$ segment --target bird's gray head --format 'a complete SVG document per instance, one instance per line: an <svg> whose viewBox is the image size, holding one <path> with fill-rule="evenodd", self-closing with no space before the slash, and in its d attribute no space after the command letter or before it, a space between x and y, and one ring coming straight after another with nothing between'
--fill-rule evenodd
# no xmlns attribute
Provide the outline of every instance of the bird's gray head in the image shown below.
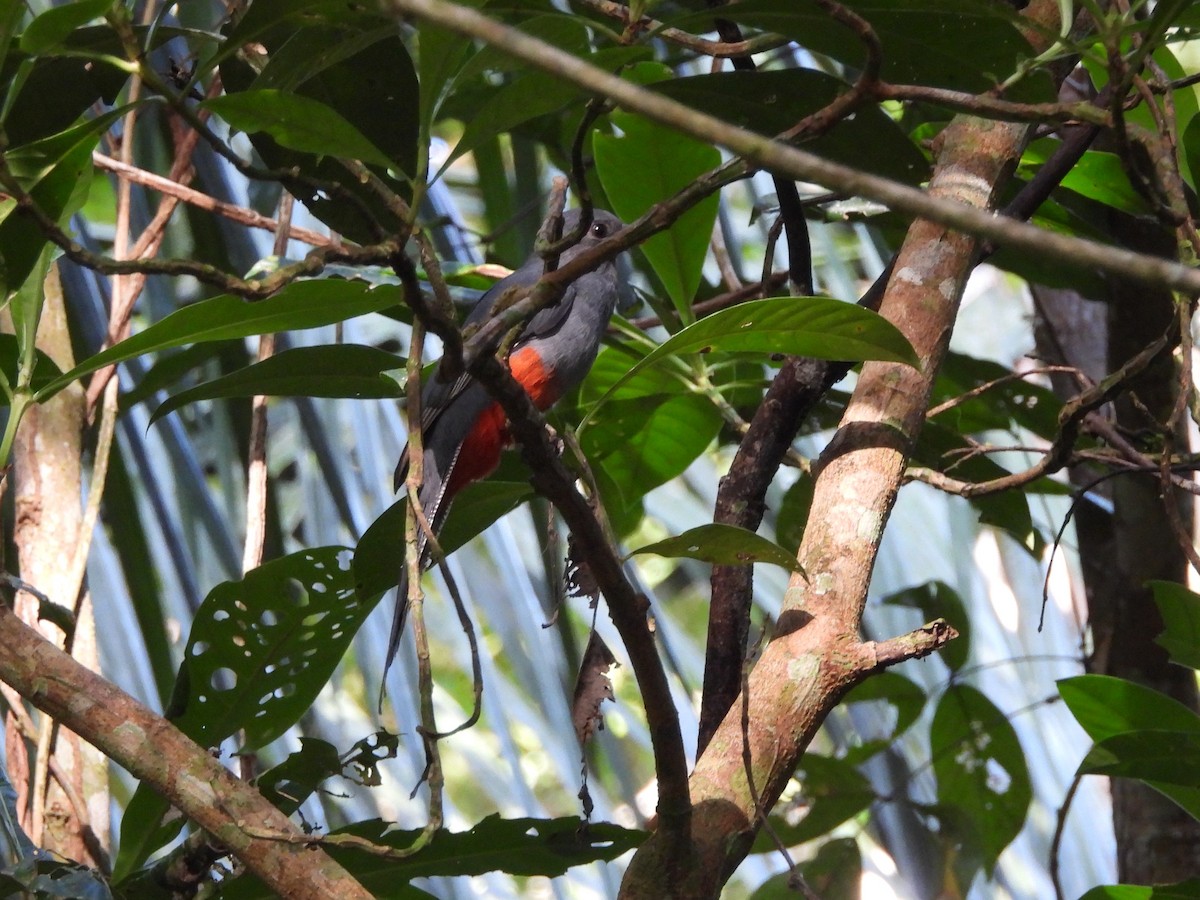
<svg viewBox="0 0 1200 900"><path fill-rule="evenodd" d="M623 227L624 223L612 213L605 210L593 209L592 222L587 233L583 236L577 246L582 249L596 245L616 232ZM565 212L562 232L563 236L569 234L577 228L581 217L580 211L576 209Z"/></svg>

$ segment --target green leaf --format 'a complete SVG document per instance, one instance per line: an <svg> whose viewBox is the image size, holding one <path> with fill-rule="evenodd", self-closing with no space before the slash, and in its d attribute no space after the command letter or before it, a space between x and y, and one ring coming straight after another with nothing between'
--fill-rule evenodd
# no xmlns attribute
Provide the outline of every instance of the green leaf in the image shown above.
<svg viewBox="0 0 1200 900"><path fill-rule="evenodd" d="M207 342L159 354L144 376L131 388L121 394L119 408L123 410L130 408L177 383L190 372L233 351L233 356L240 348L244 357L244 346L239 338L226 341Z"/></svg>
<svg viewBox="0 0 1200 900"><path fill-rule="evenodd" d="M1137 216L1150 215L1152 211L1145 198L1135 190L1129 180L1122 162L1117 154L1089 149L1061 180L1060 187L1097 202ZM1047 161L1061 143L1057 140L1043 139L1033 142L1027 149L1017 170L1020 177L1031 178L1039 167Z"/></svg>
<svg viewBox="0 0 1200 900"><path fill-rule="evenodd" d="M418 32L418 62L420 73L420 121L423 135L427 135L431 126L450 87L461 71L461 67L473 45L472 39L425 21ZM488 0L465 0L459 4L480 10Z"/></svg>
<svg viewBox="0 0 1200 900"><path fill-rule="evenodd" d="M249 134L265 132L283 147L320 156L334 156L354 159L386 167L394 163L363 134L335 110L312 98L277 90L263 89L227 94L207 100L202 104L234 127Z"/></svg>
<svg viewBox="0 0 1200 900"><path fill-rule="evenodd" d="M534 493L527 483L487 479L464 487L456 497L439 536L439 544L445 553L450 554L482 532L501 517L533 497ZM362 536L355 550L352 564L356 586L360 598L367 599L378 596L398 583L404 552L404 526L406 499L397 501L374 522Z"/></svg>
<svg viewBox="0 0 1200 900"><path fill-rule="evenodd" d="M836 838L822 843L814 858L801 862L797 867L812 895L823 900L860 900L862 889L861 881L863 872L861 854L854 838ZM769 878L751 894L749 900L796 900L799 895L790 872L783 872Z"/></svg>
<svg viewBox="0 0 1200 900"><path fill-rule="evenodd" d="M877 797L865 776L860 773L855 765L845 760L822 756L814 753L805 753L794 776L801 786L801 801L808 812L797 822L787 822L783 816L772 817L772 823L781 840L789 846L806 842L828 834L839 825L866 810ZM776 844L769 834L760 831L751 852L769 852L775 850ZM739 773L739 777L744 780L744 774Z"/></svg>
<svg viewBox="0 0 1200 900"><path fill-rule="evenodd" d="M7 61L9 47L15 30L21 20L26 8L25 0L0 0L0 60ZM5 81L3 83L11 87L11 82Z"/></svg>
<svg viewBox="0 0 1200 900"><path fill-rule="evenodd" d="M255 786L267 799L287 814L293 814L323 782L334 777L346 777L368 786L378 785L380 781L378 765L381 761L395 757L399 744L399 736L385 731L381 731L358 740L347 754L340 754L332 744L315 738L300 737L301 749L291 754L280 764L269 770L256 780Z"/></svg>
<svg viewBox="0 0 1200 900"><path fill-rule="evenodd" d="M785 354L837 361L881 360L918 365L915 352L895 326L877 314L851 303L816 297L801 298L778 297L744 303L718 312L683 329L636 362L610 390L610 394L645 368L681 354L719 350L731 352L756 352L764 355Z"/></svg>
<svg viewBox="0 0 1200 900"><path fill-rule="evenodd" d="M940 418L928 421L922 428L912 461L939 471L951 468L953 477L972 482L983 482L1012 474L986 455L970 455L971 443L963 434L941 422ZM1042 493L1067 493L1070 489L1044 477L1026 487L1024 492L1006 491L969 498L968 502L978 512L980 524L993 526L1009 534L1024 549L1039 558L1046 541L1034 525L1027 494Z"/></svg>
<svg viewBox="0 0 1200 900"><path fill-rule="evenodd" d="M464 131L436 177L440 177L454 161L483 141L498 135L512 132L517 126L566 107L586 95L583 90L567 80L540 70L528 69L512 81L498 88L489 86L475 91L458 91L442 110L443 116L463 119ZM610 70L617 68L627 62L648 55L645 47L615 47L584 54L593 65Z"/></svg>
<svg viewBox="0 0 1200 900"><path fill-rule="evenodd" d="M815 487L815 482L810 474L804 473L786 491L776 513L776 540L780 545L794 553L799 549L809 513Z"/></svg>
<svg viewBox="0 0 1200 900"><path fill-rule="evenodd" d="M1200 789L1200 733L1175 731L1159 728L1114 735L1099 742L1090 750L1080 766L1081 773L1140 779L1154 785L1177 786L1194 790Z"/></svg>
<svg viewBox="0 0 1200 900"><path fill-rule="evenodd" d="M855 762L860 762L889 745L912 725L919 717L924 708L927 697L925 691L914 682L894 671L886 671L872 676L850 691L841 702L845 704L885 702L895 710L895 721L887 738L870 741L863 746L869 752L859 752L860 748L851 748L848 758ZM882 715L877 715L876 721L886 721Z"/></svg>
<svg viewBox="0 0 1200 900"><path fill-rule="evenodd" d="M708 398L691 393L609 401L592 417L590 426L580 434L580 443L596 475L603 473L601 489L607 506L611 499L619 507L630 507L652 489L680 475L711 443L720 431L722 420L719 412ZM614 488L619 496L609 496Z"/></svg>
<svg viewBox="0 0 1200 900"><path fill-rule="evenodd" d="M180 815L170 815L172 808L167 800L144 784L139 785L122 812L119 847L113 866L112 882L119 885L135 875L139 867L155 852L168 844L176 838L187 821Z"/></svg>
<svg viewBox="0 0 1200 900"><path fill-rule="evenodd" d="M404 359L379 349L362 345L339 344L289 349L242 369L176 394L159 406L150 417L150 424L171 412L193 402L221 398L263 396L299 396L367 399L372 398L394 398L402 395L402 389L395 379L384 373L404 368Z"/></svg>
<svg viewBox="0 0 1200 900"><path fill-rule="evenodd" d="M772 137L793 127L803 118L827 105L848 88L844 81L815 69L734 71L665 80L650 85L651 90L741 127ZM903 129L876 104L857 109L852 117L840 121L830 129L805 143L804 148L824 158L901 182L915 185L927 180L930 166L924 154Z"/></svg>
<svg viewBox="0 0 1200 900"><path fill-rule="evenodd" d="M1187 881L1171 885L1143 886L1126 884L1095 887L1081 896L1080 900L1200 900L1200 879L1192 879Z"/></svg>
<svg viewBox="0 0 1200 900"><path fill-rule="evenodd" d="M308 709L338 663L371 607L355 594L348 549L334 546L304 550L269 562L247 573L241 581L223 583L214 588L196 613L171 705L172 720L183 732L204 746L214 746L240 730L244 731L243 747L258 748L282 734Z"/></svg>
<svg viewBox="0 0 1200 900"><path fill-rule="evenodd" d="M938 375L931 401L931 408L955 399L956 403L933 418L963 435L989 430L1014 430L1020 426L1049 441L1059 433L1058 416L1063 404L1052 391L1025 378L1013 378L1013 370L998 363L951 352ZM972 392L977 392L975 396L964 397Z"/></svg>
<svg viewBox="0 0 1200 900"><path fill-rule="evenodd" d="M1004 714L975 688L957 683L949 689L940 700L931 725L930 736L939 805L958 812L953 818L953 825L964 830L964 836L978 853L987 872L992 872L1000 854L1021 830L1029 808L1032 792L1026 761L1016 734Z"/></svg>
<svg viewBox="0 0 1200 900"><path fill-rule="evenodd" d="M722 158L716 147L630 113L614 112L609 118L621 135L595 133L593 140L596 170L615 213L626 222L634 221L654 205L673 196L701 175L718 166ZM695 320L691 308L699 283L717 212L719 198L713 193L687 211L668 228L640 246L684 322ZM628 79L642 84L670 77L670 69L658 63L642 63L625 73Z"/></svg>
<svg viewBox="0 0 1200 900"><path fill-rule="evenodd" d="M260 74L236 56L224 59L219 70L228 93L274 89L309 98L335 111L391 161L388 167L373 165L373 171L391 191L408 198L418 159L420 88L413 63L394 24L373 4L327 4L313 7L314 16L300 16L301 28L290 21L277 28L266 28L258 38L268 50L268 62ZM309 184L288 178L284 185L317 216L334 230L361 243L377 239L377 227L396 232L403 224L373 189L351 177L340 161L286 148L264 131L248 135L265 164L278 170L298 169L301 174L320 181L338 183L361 203L348 202L344 197L317 191ZM393 177L393 168L404 175Z"/></svg>
<svg viewBox="0 0 1200 900"><path fill-rule="evenodd" d="M92 174L92 153L102 132L127 109L115 110L50 137L7 151L6 158L9 168L43 213L59 224L65 222L85 201ZM15 214L15 201L5 196L0 202L0 289L4 294L22 285L36 267L39 256L48 242L44 235L23 216Z"/></svg>
<svg viewBox="0 0 1200 900"><path fill-rule="evenodd" d="M1150 585L1164 623L1164 630L1155 641L1168 652L1173 662L1200 670L1200 596L1181 585L1172 582L1152 581Z"/></svg>
<svg viewBox="0 0 1200 900"><path fill-rule="evenodd" d="M1020 62L1031 56L1031 48L1014 23L1014 16L1000 4L979 0L857 0L848 6L868 21L882 45L882 78L890 82L939 86L972 93L988 91L1013 73ZM865 56L863 45L855 31L836 21L815 3L792 0L742 0L721 14L738 23L792 37L808 50L833 57L857 70L862 67ZM1009 99L1053 101L1054 96L1049 78L1040 75L1029 78L1005 95ZM675 23L694 31L699 22L686 19ZM689 18L706 21L697 15Z"/></svg>
<svg viewBox="0 0 1200 900"><path fill-rule="evenodd" d="M720 565L734 565L760 563L768 563L796 572L803 572L794 556L775 543L747 529L726 524L716 523L693 528L675 537L656 542L632 551L629 555L649 554L670 558L689 558Z"/></svg>
<svg viewBox="0 0 1200 900"><path fill-rule="evenodd" d="M21 35L19 45L21 50L30 54L41 54L59 45L77 28L105 14L113 5L113 0L75 0L73 2L46 10L36 17Z"/></svg>
<svg viewBox="0 0 1200 900"><path fill-rule="evenodd" d="M647 834L606 823L584 823L579 818L537 819L531 818L503 819L497 814L486 817L467 832L439 831L431 842L417 854L403 859L389 859L347 846L327 845L325 850L367 888L378 896L407 897L401 890L412 878L477 876L498 870L520 876L558 877L572 867L616 858L639 845ZM393 830L392 823L372 819L336 830L331 835L350 834L394 849L408 848L421 833L416 830ZM273 895L252 879L242 878L222 890L222 900L269 900Z"/></svg>
<svg viewBox="0 0 1200 900"><path fill-rule="evenodd" d="M1083 675L1057 681L1059 694L1089 737L1098 742L1123 733L1164 728L1176 731L1200 734L1200 717L1183 704L1160 692L1124 679L1101 675Z"/></svg>
<svg viewBox="0 0 1200 900"><path fill-rule="evenodd" d="M882 602L889 605L919 609L928 621L943 617L959 632L959 637L941 649L937 656L955 673L968 661L970 653L970 621L963 599L952 587L940 581L931 581L922 585L900 591L885 597Z"/></svg>
<svg viewBox="0 0 1200 900"><path fill-rule="evenodd" d="M223 295L185 307L112 347L83 361L74 369L39 392L38 400L44 400L81 377L105 366L168 348L200 342L242 338L253 335L320 327L397 305L402 299L402 289L389 285L373 287L360 282L324 279L292 283L264 301L248 302L231 295Z"/></svg>

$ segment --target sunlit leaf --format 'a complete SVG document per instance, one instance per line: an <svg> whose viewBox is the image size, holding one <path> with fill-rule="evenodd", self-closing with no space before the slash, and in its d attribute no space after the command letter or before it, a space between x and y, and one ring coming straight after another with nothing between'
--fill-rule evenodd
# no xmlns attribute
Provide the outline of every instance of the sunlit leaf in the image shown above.
<svg viewBox="0 0 1200 900"><path fill-rule="evenodd" d="M683 329L636 362L610 390L614 391L647 366L655 365L674 355L718 350L759 352L765 355L786 354L839 361L882 360L917 365L915 353L903 336L891 323L874 313L854 304L818 297L799 298L779 297L744 303L713 314Z"/></svg>
<svg viewBox="0 0 1200 900"><path fill-rule="evenodd" d="M76 0L73 2L48 9L37 16L21 34L19 44L21 51L32 54L43 53L59 44L77 28L104 14L113 6L113 0Z"/></svg>
<svg viewBox="0 0 1200 900"><path fill-rule="evenodd" d="M292 283L267 299L255 303L230 295L223 295L185 307L110 348L87 359L43 390L38 397L44 400L75 380L104 366L180 345L323 326L387 308L401 302L401 288L386 285L373 288L361 282L326 279Z"/></svg>
<svg viewBox="0 0 1200 900"><path fill-rule="evenodd" d="M384 373L404 368L404 359L379 349L360 345L339 344L326 346L299 347L287 350L240 370L175 394L156 409L150 419L150 423L190 403L219 398L266 396L348 397L357 399L399 397L402 391L398 381Z"/></svg>

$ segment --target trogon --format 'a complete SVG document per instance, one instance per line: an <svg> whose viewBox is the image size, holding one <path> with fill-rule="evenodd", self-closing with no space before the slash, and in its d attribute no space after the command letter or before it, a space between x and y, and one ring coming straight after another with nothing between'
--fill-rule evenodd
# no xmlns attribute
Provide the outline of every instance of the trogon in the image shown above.
<svg viewBox="0 0 1200 900"><path fill-rule="evenodd" d="M435 534L441 529L454 496L467 485L492 473L498 466L502 450L511 443L504 412L483 387L466 374L451 382L435 374L425 382L422 393L423 479L418 492L419 502ZM508 362L511 372L540 410L546 410L583 380L596 358L602 338L622 294L616 261L607 261L569 285L558 303L538 311L526 324L513 343ZM488 290L466 318L465 325L486 320L495 304L510 288L533 286L544 274L544 260L535 253L525 264ZM596 210L589 230L576 245L561 253L560 266L621 228L623 223L609 212ZM407 613L407 569L403 567L385 667L389 667L398 649ZM406 445L395 473L395 489L400 491L407 476L409 452ZM572 209L564 217L563 234L571 233L579 224L580 212ZM422 533L417 540L423 568L429 564L425 537Z"/></svg>

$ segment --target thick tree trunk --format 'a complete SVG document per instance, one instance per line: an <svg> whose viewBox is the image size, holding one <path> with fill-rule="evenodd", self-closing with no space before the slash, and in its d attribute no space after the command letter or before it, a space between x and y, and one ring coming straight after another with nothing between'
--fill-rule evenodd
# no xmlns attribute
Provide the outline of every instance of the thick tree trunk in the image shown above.
<svg viewBox="0 0 1200 900"><path fill-rule="evenodd" d="M32 407L21 422L13 447L13 484L16 519L14 532L20 576L60 606L77 611L76 658L94 670L99 669L90 603L80 603L79 585L74 583L74 560L80 536L82 477L81 463L84 404L83 388L76 383L43 405ZM107 841L107 763L66 729L50 729L47 719L41 722L37 743L53 758L55 777L47 778L49 760L43 760L39 769L37 755L26 753L26 745L10 712L6 727L10 772L19 794L28 801L21 808L22 824L37 843L68 858L94 864L98 862L99 842ZM37 335L37 346L65 372L75 365L56 267L51 268L45 282L45 297ZM39 600L20 591L13 602L18 615L61 648L67 638L58 627L39 618ZM104 801L94 805L98 818L94 823L87 809L87 798L94 792ZM84 777L88 768L106 775L97 785L95 777Z"/></svg>
<svg viewBox="0 0 1200 900"><path fill-rule="evenodd" d="M1154 579L1186 583L1188 561L1170 526L1163 504L1161 482L1156 474L1121 475L1101 488L1112 503L1112 514L1086 501L1077 508L1076 523L1093 646L1089 670L1128 679L1165 693L1199 712L1195 673L1170 663L1164 650L1154 642L1164 626L1146 582ZM1080 366L1094 380L1118 367L1165 331L1176 312L1171 294L1117 281L1103 304L1059 292L1037 291L1042 320L1039 332L1040 349L1046 359ZM1200 852L1200 825L1170 800L1138 781L1113 779L1113 827L1118 845L1118 875L1121 882L1140 884L1172 883L1194 876ZM1178 388L1178 375L1170 352L1164 352L1133 386L1133 398L1126 394L1114 404L1115 425L1128 435L1149 434L1168 419ZM1116 226L1125 246L1166 256L1173 254L1171 234L1126 221ZM1095 479L1095 472L1076 468L1071 477L1081 486ZM1192 519L1190 503L1181 503L1180 515L1190 529ZM1076 393L1077 385L1055 384L1064 395Z"/></svg>

